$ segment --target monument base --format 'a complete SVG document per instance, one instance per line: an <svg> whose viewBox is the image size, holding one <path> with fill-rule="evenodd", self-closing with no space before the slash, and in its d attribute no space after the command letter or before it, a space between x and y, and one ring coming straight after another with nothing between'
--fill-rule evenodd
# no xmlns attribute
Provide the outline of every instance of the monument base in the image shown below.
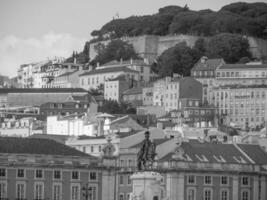
<svg viewBox="0 0 267 200"><path fill-rule="evenodd" d="M165 195L165 191L161 184L162 177L159 173L155 172L148 171L145 171L141 172L137 172L135 173L131 176L133 188L130 200L163 200Z"/></svg>

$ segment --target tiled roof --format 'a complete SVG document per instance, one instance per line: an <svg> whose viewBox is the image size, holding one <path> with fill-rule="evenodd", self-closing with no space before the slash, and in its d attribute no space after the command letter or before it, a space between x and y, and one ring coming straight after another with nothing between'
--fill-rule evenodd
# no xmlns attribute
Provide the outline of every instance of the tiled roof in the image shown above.
<svg viewBox="0 0 267 200"><path fill-rule="evenodd" d="M65 144L66 139L67 140L69 136L67 135L63 135L47 134L34 134L28 137L31 138L35 138L44 139L48 139L53 140L60 143Z"/></svg>
<svg viewBox="0 0 267 200"><path fill-rule="evenodd" d="M79 70L74 70L76 71L67 72L60 75L55 78L61 77L68 76L78 71Z"/></svg>
<svg viewBox="0 0 267 200"><path fill-rule="evenodd" d="M94 157L79 151L50 139L32 138L28 138L8 137L0 137L0 153L21 154L34 154L51 155L72 156L76 156L89 157L94 158Z"/></svg>
<svg viewBox="0 0 267 200"><path fill-rule="evenodd" d="M156 146L161 144L171 139L167 138L163 138L161 139L154 139L153 141L156 145ZM141 147L143 143L143 141L130 147L128 148L141 148Z"/></svg>
<svg viewBox="0 0 267 200"><path fill-rule="evenodd" d="M108 79L108 81L126 81L126 79L125 75L121 75L117 77L112 79Z"/></svg>
<svg viewBox="0 0 267 200"><path fill-rule="evenodd" d="M103 68L92 70L93 71L86 72L78 76L81 76L92 75L97 74L109 73L118 72L125 72L134 73L138 73L137 71L130 69L126 67L106 67L108 68Z"/></svg>
<svg viewBox="0 0 267 200"><path fill-rule="evenodd" d="M140 87L135 87L137 88L132 88L124 91L123 94L123 95L138 94L142 94L142 89L144 88Z"/></svg>
<svg viewBox="0 0 267 200"><path fill-rule="evenodd" d="M78 93L82 92L86 93L88 92L84 89L80 88L0 88L0 94L7 93Z"/></svg>
<svg viewBox="0 0 267 200"><path fill-rule="evenodd" d="M196 63L192 69L193 70L214 70L218 67L223 63L224 63L224 60L222 59L208 59L204 62L202 64L201 60L203 58L200 58L200 60Z"/></svg>
<svg viewBox="0 0 267 200"><path fill-rule="evenodd" d="M240 161L244 161L243 165L244 164L246 163L248 164L252 164L248 158L232 144L213 143L211 142L201 142L195 139L193 139L188 142L182 142L181 147L184 151L187 156L194 162L205 162L204 159L206 159L206 162L213 163L223 163L223 159L226 163L233 163L238 164L242 163ZM169 153L160 160L162 161L167 161L172 159L172 158L173 152Z"/></svg>
<svg viewBox="0 0 267 200"><path fill-rule="evenodd" d="M267 69L267 64L256 65L255 63L255 65L243 64L225 64L221 66L220 65L219 69L252 69L250 70L259 69Z"/></svg>
<svg viewBox="0 0 267 200"><path fill-rule="evenodd" d="M145 63L143 59L134 59L133 58L132 63L131 65L131 60L125 60L121 62L121 61L114 60L104 64L103 66L122 66L137 65L147 65L149 64Z"/></svg>
<svg viewBox="0 0 267 200"><path fill-rule="evenodd" d="M267 154L259 145L249 144L238 144L238 145L242 150L243 151L256 163L258 164L262 164L266 165L267 163Z"/></svg>

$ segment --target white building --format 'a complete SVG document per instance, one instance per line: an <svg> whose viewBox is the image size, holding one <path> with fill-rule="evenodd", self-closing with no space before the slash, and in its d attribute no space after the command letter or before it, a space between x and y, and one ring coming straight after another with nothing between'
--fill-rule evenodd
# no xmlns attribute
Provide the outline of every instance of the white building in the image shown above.
<svg viewBox="0 0 267 200"><path fill-rule="evenodd" d="M140 76L138 72L134 70L128 68L122 67L110 67L106 68L101 68L97 69L87 72L84 73L79 76L80 82L80 87L87 90L94 89L95 89L102 84L104 84L106 80L115 78L121 75L122 75L126 76L128 80L134 80L138 81Z"/></svg>
<svg viewBox="0 0 267 200"><path fill-rule="evenodd" d="M48 116L47 119L47 134L56 135L78 136L82 135L95 136L97 135L97 129L98 125L96 121L88 121L86 116L84 115L79 115L81 116L75 115L72 115L68 116Z"/></svg>
<svg viewBox="0 0 267 200"><path fill-rule="evenodd" d="M122 94L125 90L129 89L131 83L129 79L127 82L127 78L124 76L119 76L119 77L105 81L104 86L104 99L109 100L113 100L119 102L120 102L121 98L122 98Z"/></svg>
<svg viewBox="0 0 267 200"><path fill-rule="evenodd" d="M139 72L140 76L140 81L145 82L149 82L155 80L155 78L158 76L152 71L151 67L151 63L149 63L148 59L129 59L131 60L122 61L124 60L118 61L114 60L114 61L109 62L101 66L97 67L97 69L109 68L120 67L126 67L128 68L136 71Z"/></svg>

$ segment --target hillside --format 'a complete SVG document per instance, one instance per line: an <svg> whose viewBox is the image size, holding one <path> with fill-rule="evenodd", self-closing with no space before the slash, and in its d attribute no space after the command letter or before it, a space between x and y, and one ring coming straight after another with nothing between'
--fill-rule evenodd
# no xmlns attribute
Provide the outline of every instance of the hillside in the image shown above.
<svg viewBox="0 0 267 200"><path fill-rule="evenodd" d="M99 40L126 37L130 37L144 35L157 35L162 36L170 34L187 34L201 36L212 36L216 34L224 32L241 34L251 36L267 39L267 3L244 3L240 2L230 4L223 7L217 12L208 9L197 11L190 10L187 6L183 7L175 6L167 6L159 9L157 14L142 16L133 16L122 19L114 19L103 26L100 30L96 30L91 33L95 41Z"/></svg>
<svg viewBox="0 0 267 200"><path fill-rule="evenodd" d="M159 9L157 13L152 15L138 16L133 16L122 19L114 19L102 26L101 30L95 30L90 33L94 38L85 43L83 51L78 54L77 61L80 63L85 63L95 58L95 54L94 43L100 41L104 44L108 40L117 38L136 38L147 35L151 35L162 38L163 42L159 39L153 39L154 42L159 43L158 51L155 56L160 55L165 47L171 46L162 44L166 43L166 39L176 43L182 39L179 38L174 40L170 38L179 35L185 35L186 39L181 41L192 43L200 37L210 37L222 33L234 33L249 36L251 50L257 52L252 52L253 55L260 55L254 57L265 57L266 51L265 42L261 39L267 39L267 3L247 3L239 2L226 5L216 12L209 9L197 11L190 10L187 6L183 7L177 6L167 6ZM131 41L125 40L133 45L139 54L139 47L136 48L135 41ZM73 61L73 56L67 59L69 62ZM129 39L133 40L137 39Z"/></svg>

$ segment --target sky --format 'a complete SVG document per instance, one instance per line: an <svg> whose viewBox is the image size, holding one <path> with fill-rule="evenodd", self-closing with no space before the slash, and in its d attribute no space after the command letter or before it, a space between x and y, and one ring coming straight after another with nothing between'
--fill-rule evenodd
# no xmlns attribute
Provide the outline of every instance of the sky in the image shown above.
<svg viewBox="0 0 267 200"><path fill-rule="evenodd" d="M12 77L17 76L17 70L21 64L24 64L46 60L47 58L62 57L69 57L73 51L82 51L85 41L92 39L90 34L93 30L100 29L106 23L118 14L120 18L124 18L134 15L148 15L156 13L159 8L169 5L187 6L192 10L211 9L215 11L219 10L221 7L230 3L237 2L236 0L0 0L0 74ZM258 2L253 0L241 0L247 2Z"/></svg>

